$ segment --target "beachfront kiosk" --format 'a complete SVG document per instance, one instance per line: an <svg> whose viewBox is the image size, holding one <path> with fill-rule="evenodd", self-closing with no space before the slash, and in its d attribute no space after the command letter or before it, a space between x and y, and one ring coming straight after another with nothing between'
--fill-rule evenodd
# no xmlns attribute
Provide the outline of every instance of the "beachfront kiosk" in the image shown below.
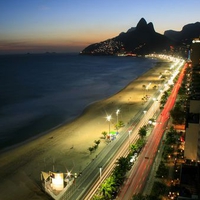
<svg viewBox="0 0 200 200"><path fill-rule="evenodd" d="M112 140L116 139L116 137L118 134L118 132L116 131L110 131L109 134L109 139Z"/></svg>
<svg viewBox="0 0 200 200"><path fill-rule="evenodd" d="M49 194L49 195L55 199L59 199L64 193L74 182L77 177L76 173L74 174L69 173L53 172L51 171L47 172L43 172L42 170L41 175L42 187L45 192Z"/></svg>

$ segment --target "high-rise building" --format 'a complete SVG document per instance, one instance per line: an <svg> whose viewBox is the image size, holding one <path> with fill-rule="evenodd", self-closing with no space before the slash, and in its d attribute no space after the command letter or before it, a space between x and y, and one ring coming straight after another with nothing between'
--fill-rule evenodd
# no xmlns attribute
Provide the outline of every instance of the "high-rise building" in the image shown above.
<svg viewBox="0 0 200 200"><path fill-rule="evenodd" d="M191 99L190 101L188 117L187 118L187 123L185 133L186 131L185 138L185 142L184 157L187 159L196 161L200 161L200 125L199 121L200 105L200 100L196 99L197 100L193 100Z"/></svg>
<svg viewBox="0 0 200 200"><path fill-rule="evenodd" d="M190 94L189 101L189 107L188 111L186 127L185 134L185 148L184 155L186 159L197 161L200 161L200 78L199 80L200 74L200 39L194 39L191 48L192 73L191 75L189 93Z"/></svg>
<svg viewBox="0 0 200 200"><path fill-rule="evenodd" d="M188 65L187 78L188 82L186 84L188 97L187 107L188 105L188 111L186 119L184 154L186 161L181 167L180 184L180 188L185 188L190 191L190 195L186 197L185 192L180 190L178 199L199 199L198 196L200 196L200 180L199 175L200 163L199 165L200 159L200 78L199 80L200 74L200 38L194 39L192 44L191 49L188 53Z"/></svg>
<svg viewBox="0 0 200 200"><path fill-rule="evenodd" d="M191 46L191 59L193 66L200 64L200 38L196 38L194 39L193 40Z"/></svg>

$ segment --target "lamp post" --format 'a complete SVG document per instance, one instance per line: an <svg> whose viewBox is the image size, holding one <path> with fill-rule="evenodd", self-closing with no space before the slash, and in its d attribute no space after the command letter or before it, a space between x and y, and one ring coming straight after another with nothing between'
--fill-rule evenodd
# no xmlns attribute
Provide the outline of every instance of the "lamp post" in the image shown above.
<svg viewBox="0 0 200 200"><path fill-rule="evenodd" d="M99 168L100 172L100 178L101 180L102 172L102 167Z"/></svg>
<svg viewBox="0 0 200 200"><path fill-rule="evenodd" d="M144 115L144 124L146 121L146 115L147 111L145 110L143 111Z"/></svg>
<svg viewBox="0 0 200 200"><path fill-rule="evenodd" d="M131 130L128 131L129 137L129 148L130 146L130 136Z"/></svg>
<svg viewBox="0 0 200 200"><path fill-rule="evenodd" d="M111 115L108 115L106 118L109 123L109 132L108 133L110 137L110 125ZM111 140L111 137L110 138Z"/></svg>
<svg viewBox="0 0 200 200"><path fill-rule="evenodd" d="M118 117L120 110L118 108L116 112L117 120L117 127L118 125Z"/></svg>

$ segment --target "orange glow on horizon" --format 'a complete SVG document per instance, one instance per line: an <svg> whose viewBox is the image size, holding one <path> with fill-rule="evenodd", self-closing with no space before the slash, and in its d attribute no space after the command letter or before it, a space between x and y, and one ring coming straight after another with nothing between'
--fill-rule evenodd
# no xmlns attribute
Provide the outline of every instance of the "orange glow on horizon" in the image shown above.
<svg viewBox="0 0 200 200"><path fill-rule="evenodd" d="M100 32L97 34L79 34L80 36L76 35L70 36L66 36L62 34L59 38L59 36L50 38L50 36L46 37L40 37L35 38L29 37L29 38L13 40L9 40L8 38L1 41L0 48L0 53L6 52L7 53L14 53L20 52L18 53L33 52L44 52L48 51L59 52L71 52L76 51L78 52L82 50L91 44L100 42L114 37L118 35L113 33L112 34L107 33L101 34ZM113 34L114 36L109 36L112 35Z"/></svg>
<svg viewBox="0 0 200 200"><path fill-rule="evenodd" d="M0 44L0 53L24 53L28 52L33 53L48 52L46 51L53 52L74 52L72 51L78 52L80 51L89 45L90 43L79 41L81 42L76 41L48 40L44 40L40 39L42 40L32 41L21 41L15 42L11 41L7 41Z"/></svg>
<svg viewBox="0 0 200 200"><path fill-rule="evenodd" d="M102 27L102 30L99 26L99 30L93 30L89 29L68 31L55 31L51 32L45 31L38 34L34 34L34 32L28 33L24 33L20 35L17 32L15 35L15 39L13 39L12 35L5 35L4 38L0 40L0 54L2 53L17 52L15 53L31 52L42 52L46 51L61 52L70 52L77 51L77 52L81 51L88 46L92 44L101 42L111 38L115 37L119 34L118 30L114 30L108 29L106 32Z"/></svg>

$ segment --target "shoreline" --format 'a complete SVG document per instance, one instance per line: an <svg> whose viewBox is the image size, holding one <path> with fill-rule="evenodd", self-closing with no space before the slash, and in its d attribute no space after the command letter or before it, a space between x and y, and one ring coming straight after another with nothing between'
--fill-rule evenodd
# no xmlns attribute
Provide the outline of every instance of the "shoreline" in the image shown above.
<svg viewBox="0 0 200 200"><path fill-rule="evenodd" d="M49 100L42 97L42 99L33 96L35 98L29 100L25 99L25 109L23 103L16 107L15 108L15 104L9 104L2 112L3 115L5 114L5 120L3 116L1 126L2 124L2 134L1 132L2 139L0 145L0 154L8 151L18 147L24 144L40 137L45 134L47 134L55 129L68 123L72 121L81 115L85 108L95 102L103 100L120 91L128 84L136 78L145 72L156 64L157 59L152 59L148 58L146 59L142 58L141 63L139 60L139 68L134 66L136 62L128 59L128 62L125 61L125 67L120 59L120 65L116 65L117 69L113 76L107 79L105 77L109 75L101 76L105 73L103 67L103 74L100 70L100 78L96 76L89 78L88 77L86 82L94 81L97 77L97 80L98 85L93 82L95 84L82 84L87 87L83 88L83 90L86 91L81 94L81 90L78 86L81 86L80 81L77 85L78 90L75 94L70 91L75 91L74 89L76 84L71 84L73 85L72 89L70 88L65 88L68 90L58 90L54 95L50 96ZM17 118L14 117L15 113L17 113ZM44 101L47 101L47 106L45 105ZM29 103L29 101L33 101L35 103ZM72 104L68 102L72 100ZM133 63L133 67L132 68L131 63ZM86 81L82 79L83 83ZM15 112L8 112L11 111L13 110ZM144 64L148 62L150 64ZM60 92L57 98L58 92ZM29 109L29 112L25 111ZM76 95L78 97L75 99ZM113 59L110 61L114 61ZM99 62L100 60L96 60ZM114 69L116 68L110 67ZM123 73L123 69L125 70Z"/></svg>
<svg viewBox="0 0 200 200"><path fill-rule="evenodd" d="M102 131L108 131L108 123L105 118L107 114L112 114L111 129L114 129L114 125L116 121L115 111L120 108L119 120L121 120L126 124L142 107L142 101L141 99L144 94L143 84L147 85L149 81L153 82L152 87L159 82L158 77L160 72L168 68L169 62L164 61L162 62L156 62L156 65L132 81L125 87L115 94L105 99L92 103L84 109L80 115L71 121L56 128L39 137L36 138L15 148L5 152L0 155L0 174L3 180L0 184L0 188L2 192L0 195L5 199L11 199L11 196L17 198L26 199L27 196L39 199L47 199L47 196L41 191L40 174L41 171L49 171L53 169L60 171L65 171L67 170L80 173L92 160L107 144L102 139L97 151L90 155L88 148L94 144L94 140L97 140L102 137ZM149 95L151 95L156 91L150 88Z"/></svg>
<svg viewBox="0 0 200 200"><path fill-rule="evenodd" d="M26 144L38 139L43 136L48 134L61 127L69 124L83 115L84 115L85 112L87 112L87 109L94 104L107 99L119 93L123 90L130 84L134 81L136 80L148 71L155 67L156 66L153 66L146 71L136 77L132 80L125 86L117 92L111 95L106 97L92 102L86 105L79 114L76 114L76 116L72 117L69 119L64 120L63 122L54 127L50 128L50 129L39 133L34 136L31 137L13 145L11 145L7 147L0 149L0 155L13 150L19 148L21 146L26 145ZM156 64L158 63L159 64L160 62L158 58ZM165 62L166 61L161 61L161 63Z"/></svg>

